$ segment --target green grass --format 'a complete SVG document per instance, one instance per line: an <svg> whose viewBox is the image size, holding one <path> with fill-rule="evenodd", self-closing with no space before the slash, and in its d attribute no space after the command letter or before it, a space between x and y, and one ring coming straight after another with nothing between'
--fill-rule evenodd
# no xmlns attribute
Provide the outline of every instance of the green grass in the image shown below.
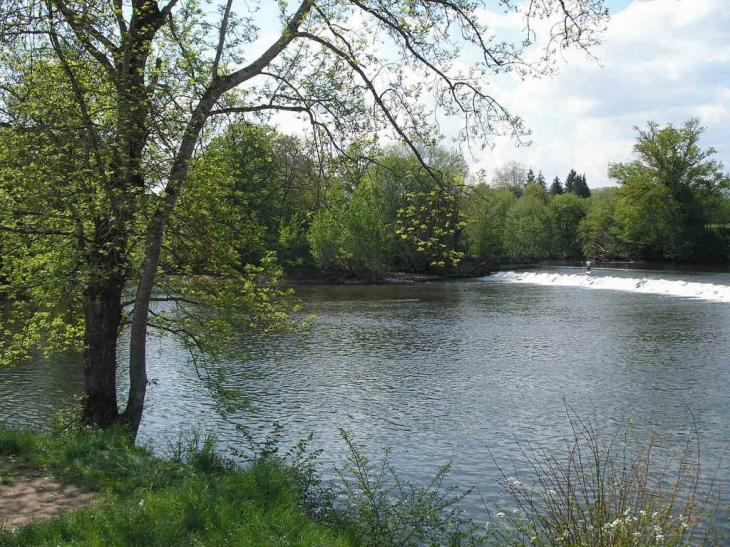
<svg viewBox="0 0 730 547"><path fill-rule="evenodd" d="M616 432L605 444L593 426L571 414L572 436L567 437L566 454L554 454L538 447L520 445L515 469L527 469L526 477L511 476L503 469L502 482L507 501L493 513L489 527L479 526L460 512L458 502L470 494L443 485L448 466L441 467L428 485L418 488L401 479L388 462L388 450L380 461L370 461L348 432L341 432L350 451L336 481L325 485L315 473L304 441L285 455L280 455L275 440L266 439L253 453L260 455L241 468L216 454L214 439L191 435L170 446L167 460L133 445L123 431L101 431L84 428L61 416L48 436L0 428L0 479L12 482L20 466L42 469L58 479L98 493L99 503L45 522L32 523L13 532L0 528L0 547L117 546L206 546L419 547L423 546L488 547L650 547L728 546L725 526L717 518L728 513L714 492L701 488L698 451L692 450L676 460L659 457L658 466L654 464L660 446L652 442L636 451L628 449L628 438Z"/></svg>
<svg viewBox="0 0 730 547"><path fill-rule="evenodd" d="M98 493L100 501L92 507L64 514L50 521L34 523L12 532L0 529L0 546L234 546L348 546L354 543L346 534L311 520L300 507L298 494L289 469L272 459L259 460L244 468L233 467L211 453L212 446L178 455L177 461L158 459L145 450L132 445L122 432L82 430L62 436L46 436L11 430L0 430L0 460L4 462L3 469L10 469L9 461L48 470L57 478Z"/></svg>

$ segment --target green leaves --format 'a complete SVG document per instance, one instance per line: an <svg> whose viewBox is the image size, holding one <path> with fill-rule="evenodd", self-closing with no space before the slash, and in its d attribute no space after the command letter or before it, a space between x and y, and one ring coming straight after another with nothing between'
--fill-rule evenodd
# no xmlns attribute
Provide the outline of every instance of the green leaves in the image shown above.
<svg viewBox="0 0 730 547"><path fill-rule="evenodd" d="M456 250L455 245L455 235L465 228L466 223L462 220L457 208L455 195L445 188L439 187L427 192L412 192L407 194L408 206L399 210L396 225L396 234L409 243L417 252L428 257L431 266L439 267L454 266L458 264L464 256L463 252Z"/></svg>
<svg viewBox="0 0 730 547"><path fill-rule="evenodd" d="M718 238L719 234L707 228L722 213L718 208L719 198L726 187L728 178L722 171L723 165L710 157L716 152L712 147L704 150L698 144L704 130L697 119L690 119L679 129L670 124L663 128L654 122L649 122L646 129L638 129L638 138L633 150L637 158L631 162L609 165L609 176L620 183L616 208L616 217L621 229L620 238L642 258L684 260L716 260L727 254Z"/></svg>

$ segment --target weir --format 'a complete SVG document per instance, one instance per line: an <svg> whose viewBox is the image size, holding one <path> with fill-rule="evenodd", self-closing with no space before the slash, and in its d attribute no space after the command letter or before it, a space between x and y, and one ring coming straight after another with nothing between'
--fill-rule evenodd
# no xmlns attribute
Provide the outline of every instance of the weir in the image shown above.
<svg viewBox="0 0 730 547"><path fill-rule="evenodd" d="M669 279L646 277L628 277L599 274L594 270L593 274L568 274L549 272L498 272L484 278L485 281L489 281L530 284L548 286L549 285L607 290L700 299L713 302L730 302L730 285L717 284L705 282L690 281L685 279Z"/></svg>

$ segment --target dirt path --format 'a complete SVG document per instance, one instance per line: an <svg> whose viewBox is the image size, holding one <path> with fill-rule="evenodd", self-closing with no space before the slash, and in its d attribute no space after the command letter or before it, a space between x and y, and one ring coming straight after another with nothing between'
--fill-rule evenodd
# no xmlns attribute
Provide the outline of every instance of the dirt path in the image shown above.
<svg viewBox="0 0 730 547"><path fill-rule="evenodd" d="M64 511L79 509L90 505L97 499L93 493L85 492L74 486L59 482L49 477L40 471L19 465L14 468L5 461L4 470L12 469L11 473L0 482L0 526L11 529L23 526L32 521L43 520L48 520Z"/></svg>

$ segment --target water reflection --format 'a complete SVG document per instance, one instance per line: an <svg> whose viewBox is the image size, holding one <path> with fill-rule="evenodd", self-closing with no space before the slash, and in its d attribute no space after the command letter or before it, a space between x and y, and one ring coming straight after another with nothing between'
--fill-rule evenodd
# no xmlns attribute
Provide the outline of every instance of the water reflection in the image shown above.
<svg viewBox="0 0 730 547"><path fill-rule="evenodd" d="M44 428L48 426L55 409L65 408L73 404L75 396L80 395L82 390L82 378L80 357L76 355L58 355L52 361L41 359L11 367L0 367L0 422L17 426L37 426Z"/></svg>

